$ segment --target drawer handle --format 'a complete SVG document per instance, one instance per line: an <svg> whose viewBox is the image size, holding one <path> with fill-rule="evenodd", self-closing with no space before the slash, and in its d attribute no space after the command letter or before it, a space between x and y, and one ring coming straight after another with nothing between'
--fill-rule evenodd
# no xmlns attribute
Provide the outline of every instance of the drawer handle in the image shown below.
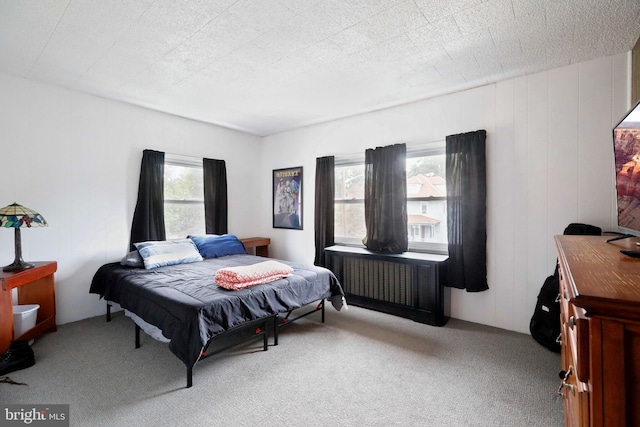
<svg viewBox="0 0 640 427"><path fill-rule="evenodd" d="M573 330L575 326L576 323L575 318L574 316L570 316L568 323L570 328Z"/></svg>
<svg viewBox="0 0 640 427"><path fill-rule="evenodd" d="M560 371L559 375L562 378L561 383L557 391L557 394L562 396L563 394L563 389L568 389L573 394L575 394L575 390L576 386L573 385L568 383L567 382L572 374L573 367L571 366L570 365L567 371Z"/></svg>
<svg viewBox="0 0 640 427"><path fill-rule="evenodd" d="M561 295L559 292L555 300L556 303L559 303L561 300Z"/></svg>
<svg viewBox="0 0 640 427"><path fill-rule="evenodd" d="M562 344L562 333L560 333L556 339L555 342L559 344ZM560 371L563 372L565 371Z"/></svg>

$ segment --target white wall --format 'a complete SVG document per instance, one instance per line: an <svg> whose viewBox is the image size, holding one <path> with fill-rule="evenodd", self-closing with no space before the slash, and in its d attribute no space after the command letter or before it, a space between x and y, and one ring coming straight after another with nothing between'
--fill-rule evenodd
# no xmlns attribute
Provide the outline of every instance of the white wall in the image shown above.
<svg viewBox="0 0 640 427"><path fill-rule="evenodd" d="M48 227L22 230L23 257L26 261L43 260L57 260L56 288L57 322L61 324L105 313L105 303L88 292L91 278L100 265L120 259L127 252L131 220L136 201L142 150L146 148L191 156L224 159L227 165L229 192L229 231L242 236L258 235L260 230L257 224L259 189L254 184L260 177L258 169L260 138L214 126L0 74L0 207L17 202L40 212L49 223ZM10 264L14 258L14 239L12 230L0 230L0 265Z"/></svg>
<svg viewBox="0 0 640 427"><path fill-rule="evenodd" d="M586 222L610 231L615 224L615 209L611 129L629 107L630 54L621 54L506 81L467 91L300 129L263 138L261 177L270 176L272 169L295 166L304 166L304 231L271 229L271 181L264 181L261 190L262 233L272 238L271 252L275 257L313 263L314 253L313 213L315 157L359 153L368 148L396 143L419 144L442 140L448 135L480 129L487 129L488 189L488 277L490 290L480 293L451 290L451 313L452 317L527 333L536 298L545 277L552 273L556 258L553 236L561 233L570 222Z"/></svg>

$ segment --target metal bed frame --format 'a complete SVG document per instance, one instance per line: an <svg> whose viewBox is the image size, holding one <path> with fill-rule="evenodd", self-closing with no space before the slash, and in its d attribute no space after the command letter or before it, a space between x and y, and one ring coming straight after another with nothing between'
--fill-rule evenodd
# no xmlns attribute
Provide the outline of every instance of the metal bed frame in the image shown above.
<svg viewBox="0 0 640 427"><path fill-rule="evenodd" d="M321 312L321 322L325 324L325 300L323 299L314 308L299 314L296 313L297 309L288 311L284 317L280 317L280 313L271 316L265 317L244 323L212 337L202 351L199 361L227 350L236 346L262 337L263 345L263 351L268 351L268 343L269 329L272 330L274 340L273 345L278 345L278 330L302 318L319 311ZM221 346L209 351L210 346L218 341L222 341L229 338L236 338L243 332L249 331L254 328L253 333L244 338ZM192 387L193 383L193 366L187 366L186 378L187 382L186 388ZM142 329L138 324L134 322L135 328L135 348L141 348L140 333ZM106 321L110 322L112 318L111 311L111 304L107 303ZM295 313L295 314L294 318L290 316Z"/></svg>

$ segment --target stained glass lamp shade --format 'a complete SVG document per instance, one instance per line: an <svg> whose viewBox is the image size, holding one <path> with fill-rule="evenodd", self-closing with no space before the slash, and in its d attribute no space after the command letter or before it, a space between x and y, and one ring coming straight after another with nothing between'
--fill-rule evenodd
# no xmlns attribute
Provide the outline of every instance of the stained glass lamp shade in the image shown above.
<svg viewBox="0 0 640 427"><path fill-rule="evenodd" d="M40 227L47 226L46 220L38 213L16 203L10 205L0 209L0 227L10 228L14 228L15 232L15 261L11 264L3 267L3 271L19 271L31 268L35 265L22 261L21 238L20 228L25 228Z"/></svg>

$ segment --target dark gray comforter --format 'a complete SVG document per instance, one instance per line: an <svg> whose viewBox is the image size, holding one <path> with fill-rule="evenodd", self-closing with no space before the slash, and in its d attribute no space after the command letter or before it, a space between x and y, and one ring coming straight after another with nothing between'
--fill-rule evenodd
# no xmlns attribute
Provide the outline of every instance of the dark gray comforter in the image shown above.
<svg viewBox="0 0 640 427"><path fill-rule="evenodd" d="M280 261L294 268L293 276L238 291L222 289L214 281L214 275L219 268L254 264L267 259L250 255L232 255L194 263L162 267L149 270L122 266L119 262L104 265L95 273L89 291L118 304L161 330L164 336L170 340L169 349L190 368L199 360L201 351L212 337L247 322L292 310L312 302L329 298L336 309L340 310L344 293L338 281L331 271L320 267Z"/></svg>

